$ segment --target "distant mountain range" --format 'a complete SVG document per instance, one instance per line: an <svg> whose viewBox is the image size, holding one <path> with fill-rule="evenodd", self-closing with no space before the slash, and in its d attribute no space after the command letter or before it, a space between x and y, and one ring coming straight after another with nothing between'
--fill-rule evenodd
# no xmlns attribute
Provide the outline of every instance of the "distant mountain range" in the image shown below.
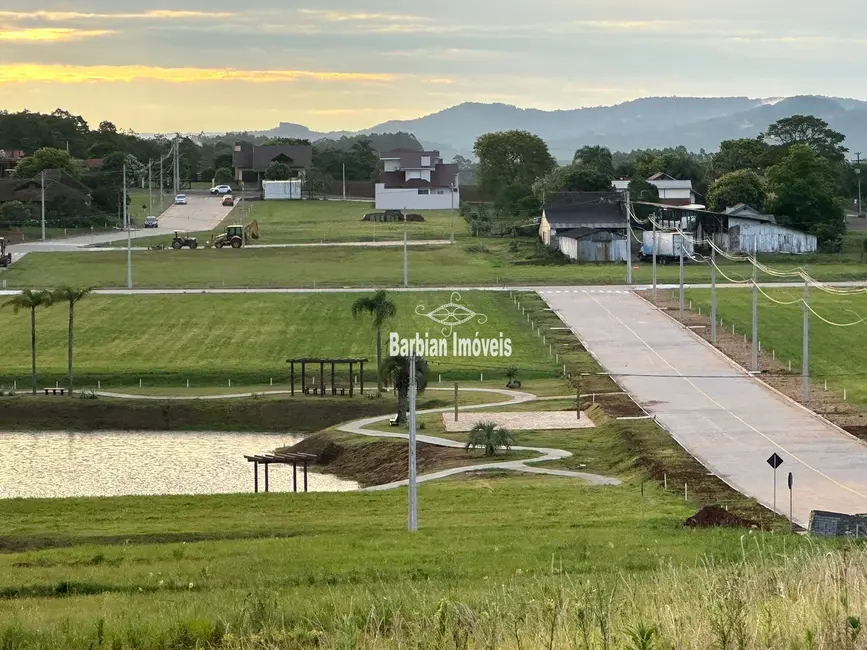
<svg viewBox="0 0 867 650"><path fill-rule="evenodd" d="M742 97L718 98L662 97L639 99L613 106L551 111L524 109L504 104L464 103L417 119L385 122L364 130L320 133L298 124L282 123L274 129L256 133L276 137L306 138L313 141L361 134L406 132L414 134L427 149L438 149L447 161L457 154L472 157L473 143L479 135L493 131L520 129L536 133L548 143L552 153L559 160L571 160L574 151L584 145L604 145L612 150L629 151L636 149L672 147L682 145L693 151L716 151L723 140L756 136L778 119L797 114L811 114L825 119L831 127L847 136L846 144L851 152L860 151L867 154L867 101L816 96L798 96L789 98L757 99Z"/></svg>

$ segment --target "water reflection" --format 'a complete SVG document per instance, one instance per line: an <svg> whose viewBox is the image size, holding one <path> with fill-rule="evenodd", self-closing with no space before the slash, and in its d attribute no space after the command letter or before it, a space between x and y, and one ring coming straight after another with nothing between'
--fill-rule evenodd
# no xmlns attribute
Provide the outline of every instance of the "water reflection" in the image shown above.
<svg viewBox="0 0 867 650"><path fill-rule="evenodd" d="M34 497L41 498L136 495L237 493L253 491L253 466L244 459L244 455L269 453L280 447L295 444L300 438L282 434L143 432L105 432L83 433L40 432L36 433L0 433L0 498ZM309 491L344 491L356 489L358 484L326 475L309 473ZM275 492L292 491L292 466L275 466L270 468L270 491ZM260 468L260 489L264 489L264 470ZM302 474L299 466L298 487L303 490Z"/></svg>

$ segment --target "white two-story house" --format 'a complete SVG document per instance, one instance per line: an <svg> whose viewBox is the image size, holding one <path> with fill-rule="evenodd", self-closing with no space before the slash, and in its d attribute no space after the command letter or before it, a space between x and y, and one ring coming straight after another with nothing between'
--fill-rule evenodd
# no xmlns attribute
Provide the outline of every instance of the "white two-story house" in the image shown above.
<svg viewBox="0 0 867 650"><path fill-rule="evenodd" d="M398 150L381 154L383 170L375 187L375 205L377 210L446 210L459 208L460 200L458 165L444 163L438 151L420 151Z"/></svg>
<svg viewBox="0 0 867 650"><path fill-rule="evenodd" d="M663 204L682 207L697 204L697 196L693 188L691 180L678 180L669 175L662 173L657 173L646 180L658 189L659 195L659 202ZM632 179L621 179L613 181L614 188L620 191L626 191Z"/></svg>

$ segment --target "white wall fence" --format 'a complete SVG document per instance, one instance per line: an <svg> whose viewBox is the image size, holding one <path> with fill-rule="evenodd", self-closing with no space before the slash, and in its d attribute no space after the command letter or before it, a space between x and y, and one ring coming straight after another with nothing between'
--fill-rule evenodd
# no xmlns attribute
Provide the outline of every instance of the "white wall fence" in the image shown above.
<svg viewBox="0 0 867 650"><path fill-rule="evenodd" d="M446 210L457 209L460 204L460 191L452 192L450 188L430 188L427 194L420 193L418 188L392 188L386 189L384 184L377 184L375 192L375 206L377 210L401 210L405 208L409 210Z"/></svg>

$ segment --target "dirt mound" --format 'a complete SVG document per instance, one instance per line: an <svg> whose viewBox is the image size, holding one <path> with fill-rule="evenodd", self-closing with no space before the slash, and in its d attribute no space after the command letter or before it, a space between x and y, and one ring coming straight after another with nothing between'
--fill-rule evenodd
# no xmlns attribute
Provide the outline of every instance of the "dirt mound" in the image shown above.
<svg viewBox="0 0 867 650"><path fill-rule="evenodd" d="M730 512L719 506L713 505L701 508L696 514L689 518L684 522L684 526L698 528L722 527L745 528L760 528L757 523L740 517Z"/></svg>

